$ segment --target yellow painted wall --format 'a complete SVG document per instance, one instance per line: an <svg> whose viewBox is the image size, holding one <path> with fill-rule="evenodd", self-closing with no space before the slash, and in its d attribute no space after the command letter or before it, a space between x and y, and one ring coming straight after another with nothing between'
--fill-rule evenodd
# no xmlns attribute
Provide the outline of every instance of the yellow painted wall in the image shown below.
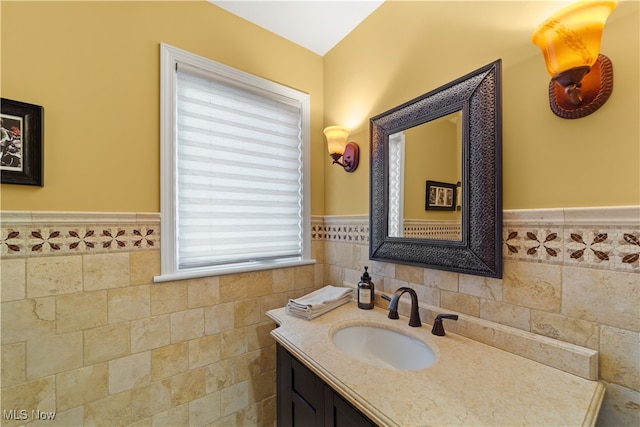
<svg viewBox="0 0 640 427"><path fill-rule="evenodd" d="M557 118L548 109L547 90L548 79L540 51L528 40L533 29L559 5L545 2L429 1L387 1L323 58L203 1L166 2L0 2L1 71L0 88L1 96L45 106L45 185L41 188L2 184L0 206L2 210L159 211L159 42L165 42L311 94L312 112L312 214L365 214L369 208L369 118L463 75L498 58L503 58L504 209L640 204L640 173L639 2L622 1L606 25L602 50L614 61L615 87L609 102L593 115L574 121ZM343 124L352 128L351 139L361 144L361 165L352 175L331 164L321 130L329 124Z"/></svg>
<svg viewBox="0 0 640 427"><path fill-rule="evenodd" d="M323 174L325 151L322 132L323 116L323 66L321 57L202 0L198 1L155 2L1 2L1 97L42 105L45 113L44 158L44 188L2 184L2 210L30 210L158 212L160 203L159 82L159 43L164 42L310 94L311 98L312 164L312 214L323 214L324 185Z"/></svg>
<svg viewBox="0 0 640 427"><path fill-rule="evenodd" d="M325 214L332 215L367 214L369 206L369 118L425 93L497 59L502 57L503 121L503 203L505 209L634 205L640 204L640 176L639 1L622 1L606 23L601 50L612 60L615 74L614 92L606 105L590 116L576 120L559 119L549 110L547 91L549 79L540 50L530 42L531 32L547 17L568 2L496 1L387 1L324 57L325 125L343 124L352 128L351 140L358 142L361 148L361 166L351 175L325 161Z"/></svg>

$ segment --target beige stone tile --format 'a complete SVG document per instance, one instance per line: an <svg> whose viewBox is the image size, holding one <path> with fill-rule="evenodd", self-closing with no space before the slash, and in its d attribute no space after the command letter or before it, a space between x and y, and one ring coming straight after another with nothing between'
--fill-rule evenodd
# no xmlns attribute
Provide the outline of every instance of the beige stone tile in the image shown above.
<svg viewBox="0 0 640 427"><path fill-rule="evenodd" d="M138 352L165 346L171 344L171 323L169 314L157 316L131 321L131 352Z"/></svg>
<svg viewBox="0 0 640 427"><path fill-rule="evenodd" d="M316 260L317 263L325 263L325 242L322 240L313 240L311 244L311 254L312 258Z"/></svg>
<svg viewBox="0 0 640 427"><path fill-rule="evenodd" d="M0 365L1 371L0 384L4 387L10 387L21 383L26 380L25 353L25 343L14 343L16 344L2 345L0 352Z"/></svg>
<svg viewBox="0 0 640 427"><path fill-rule="evenodd" d="M132 390L132 412L134 421L149 417L167 410L171 408L171 388L169 380L165 380L151 383L145 386L139 387Z"/></svg>
<svg viewBox="0 0 640 427"><path fill-rule="evenodd" d="M150 285L142 285L140 286L109 290L107 295L108 301L108 316L110 324L126 321L138 319L150 316Z"/></svg>
<svg viewBox="0 0 640 427"><path fill-rule="evenodd" d="M84 407L84 421L83 425L90 426L103 426L106 419L111 426L124 426L130 424L132 419L132 404L131 391L128 390L117 394L110 395L102 399L87 403Z"/></svg>
<svg viewBox="0 0 640 427"><path fill-rule="evenodd" d="M219 278L217 277L210 277L192 280L187 281L188 302L187 307L190 308L196 308L209 306L218 304L220 300L220 291Z"/></svg>
<svg viewBox="0 0 640 427"><path fill-rule="evenodd" d="M236 382L235 379L235 364L236 362L234 358L228 358L230 359L225 359L207 366L205 372L206 393L210 393L218 391L231 385Z"/></svg>
<svg viewBox="0 0 640 427"><path fill-rule="evenodd" d="M210 424L216 421L220 418L220 392L215 392L189 402L189 424L193 426L202 426Z"/></svg>
<svg viewBox="0 0 640 427"><path fill-rule="evenodd" d="M324 273L325 280L325 284L336 286L340 285L344 280L344 268L339 266L331 265L327 264ZM296 296L302 296L301 294Z"/></svg>
<svg viewBox="0 0 640 427"><path fill-rule="evenodd" d="M259 303L260 321L266 321L269 319L266 315L266 312L270 310L286 306L288 301L283 293L273 294L264 296L259 298Z"/></svg>
<svg viewBox="0 0 640 427"><path fill-rule="evenodd" d="M597 419L596 426L608 427L621 426L640 426L640 391L633 390L611 383L604 382L606 389L604 399Z"/></svg>
<svg viewBox="0 0 640 427"><path fill-rule="evenodd" d="M189 364L189 342L181 342L175 344L153 350L151 358L152 366L152 373L151 378L154 381L170 377L177 374L187 371Z"/></svg>
<svg viewBox="0 0 640 427"><path fill-rule="evenodd" d="M109 361L109 391L112 395L123 391L132 389L149 383L151 379L151 351L138 353Z"/></svg>
<svg viewBox="0 0 640 427"><path fill-rule="evenodd" d="M459 275L459 292L462 293L496 301L503 301L503 289L502 280L478 276L466 275Z"/></svg>
<svg viewBox="0 0 640 427"><path fill-rule="evenodd" d="M199 368L216 362L220 360L220 339L219 335L212 335L189 341L189 369Z"/></svg>
<svg viewBox="0 0 640 427"><path fill-rule="evenodd" d="M458 286L461 275L459 273L444 271L429 269L424 269L423 280L424 285L453 292L458 292Z"/></svg>
<svg viewBox="0 0 640 427"><path fill-rule="evenodd" d="M223 332L221 335L221 358L224 359L237 356L246 352L247 348L246 330L244 328Z"/></svg>
<svg viewBox="0 0 640 427"><path fill-rule="evenodd" d="M89 290L112 289L130 286L130 272L129 268L130 262L128 251L123 253L113 253L89 255L83 255L83 261L84 289Z"/></svg>
<svg viewBox="0 0 640 427"><path fill-rule="evenodd" d="M200 337L204 335L204 308L198 308L170 314L171 316L171 342L174 343Z"/></svg>
<svg viewBox="0 0 640 427"><path fill-rule="evenodd" d="M639 274L603 270L569 267L564 267L563 272L562 305L562 313L568 316L638 332L640 328L640 284Z"/></svg>
<svg viewBox="0 0 640 427"><path fill-rule="evenodd" d="M54 257L36 257L27 259L26 270L26 281L27 297L31 298L57 295L81 291L83 286L82 263L82 256L56 256Z"/></svg>
<svg viewBox="0 0 640 427"><path fill-rule="evenodd" d="M208 335L216 334L222 332L228 331L234 328L234 303L226 303L204 308L205 326L205 334Z"/></svg>
<svg viewBox="0 0 640 427"><path fill-rule="evenodd" d="M398 264L395 269L395 278L401 281L417 284L424 284L424 269L420 267Z"/></svg>
<svg viewBox="0 0 640 427"><path fill-rule="evenodd" d="M315 284L315 271L313 265L304 265L306 266L294 267L294 289L313 288Z"/></svg>
<svg viewBox="0 0 640 427"><path fill-rule="evenodd" d="M530 329L531 317L531 311L529 308L508 304L490 299L480 298L480 318L488 320L505 325L514 327L522 330L529 331Z"/></svg>
<svg viewBox="0 0 640 427"><path fill-rule="evenodd" d="M235 359L235 372L234 377L236 382L246 381L255 376L261 374L262 370L260 358L261 354L260 350L256 350L239 355Z"/></svg>
<svg viewBox="0 0 640 427"><path fill-rule="evenodd" d="M370 261L371 266L370 266L369 270L371 274L377 276L381 276L389 278L395 278L395 271L397 264L390 263L377 261Z"/></svg>
<svg viewBox="0 0 640 427"><path fill-rule="evenodd" d="M247 287L247 298L253 298L265 295L270 295L273 291L273 270L264 270L250 273L246 280L248 280ZM297 269L296 267L294 270L294 274Z"/></svg>
<svg viewBox="0 0 640 427"><path fill-rule="evenodd" d="M605 325L601 325L600 330L600 350L599 355L600 377L606 381L618 384L634 390L640 390L640 333L611 327Z"/></svg>
<svg viewBox="0 0 640 427"><path fill-rule="evenodd" d="M276 394L276 371L272 371L266 373L257 375L251 378L251 386L249 389L249 403L255 403L271 397Z"/></svg>
<svg viewBox="0 0 640 427"><path fill-rule="evenodd" d="M234 424L240 426L256 426L260 425L260 405L256 404L250 404L250 405L236 412L228 417L230 418L234 416Z"/></svg>
<svg viewBox="0 0 640 427"><path fill-rule="evenodd" d="M272 287L272 291L275 293L285 292L293 290L294 282L294 268L283 268L281 269L274 269L272 272L273 282Z"/></svg>
<svg viewBox="0 0 640 427"><path fill-rule="evenodd" d="M562 281L562 267L558 265L513 261L504 263L503 286L503 302L518 305L549 312L560 312Z"/></svg>
<svg viewBox="0 0 640 427"><path fill-rule="evenodd" d="M1 304L1 321L0 323L2 344L13 343L48 336L55 333L55 297L45 297L47 298L27 299L7 302Z"/></svg>
<svg viewBox="0 0 640 427"><path fill-rule="evenodd" d="M358 271L363 271L365 266L369 267L369 273L372 274L372 262L369 258L369 246L364 244L358 244L354 246L354 258L355 266Z"/></svg>
<svg viewBox="0 0 640 427"><path fill-rule="evenodd" d="M26 355L27 378L32 379L54 374L81 367L83 363L83 341L82 332L78 331L35 339L27 342Z"/></svg>
<svg viewBox="0 0 640 427"><path fill-rule="evenodd" d="M549 313L532 310L531 315L531 331L535 333L588 348L598 350L599 346L599 328L597 323L565 316L560 314Z"/></svg>
<svg viewBox="0 0 640 427"><path fill-rule="evenodd" d="M383 287L381 289L378 282L376 290L390 294L394 293L395 291L401 287L409 287L409 283L404 281L399 280L394 278L385 278ZM404 301L410 302L410 296L406 293L402 295L401 300Z"/></svg>
<svg viewBox="0 0 640 427"><path fill-rule="evenodd" d="M249 288L254 286L260 280L265 280L265 273L272 274L268 271L260 271L256 272L251 272L236 274L221 276L219 276L220 292L220 303L238 301L250 297ZM255 290L250 291L255 293Z"/></svg>
<svg viewBox="0 0 640 427"><path fill-rule="evenodd" d="M344 281L354 287L360 282L363 271L352 269L344 269ZM372 277L372 281L376 286L376 290L378 285L383 283L376 277L371 276ZM342 286L346 286L343 282Z"/></svg>
<svg viewBox="0 0 640 427"><path fill-rule="evenodd" d="M234 302L234 326L237 328L259 323L262 314L259 309L260 305L258 298L254 298Z"/></svg>
<svg viewBox="0 0 640 427"><path fill-rule="evenodd" d="M108 320L107 305L107 295L106 291L94 291L90 292L83 292L61 295L56 297L56 321L57 333L61 333L87 329L100 326L106 325Z"/></svg>
<svg viewBox="0 0 640 427"><path fill-rule="evenodd" d="M327 264L342 267L351 268L355 268L354 256L354 252L351 244L332 242L325 242L325 259Z"/></svg>
<svg viewBox="0 0 640 427"><path fill-rule="evenodd" d="M93 364L99 362L106 361L124 356L130 353L131 344L130 333L130 324L127 322L92 329L84 331L84 364Z"/></svg>
<svg viewBox="0 0 640 427"><path fill-rule="evenodd" d="M1 403L3 410L17 409L18 410L24 409L30 411L33 409L38 409L42 411L56 411L55 400L55 376L48 376L48 377L26 382L12 387L2 388ZM3 425L5 425L5 420L3 419Z"/></svg>
<svg viewBox="0 0 640 427"><path fill-rule="evenodd" d="M261 373L265 373L275 371L277 362L276 353L276 347L274 342L272 345L259 349L260 353L260 361Z"/></svg>
<svg viewBox="0 0 640 427"><path fill-rule="evenodd" d="M129 253L130 261L130 284L133 285L149 284L153 283L154 276L160 275L160 250L150 250L148 251L138 251Z"/></svg>
<svg viewBox="0 0 640 427"><path fill-rule="evenodd" d="M249 402L249 381L244 381L235 384L223 389L220 391L221 409L221 415L226 416L236 412L248 406Z"/></svg>
<svg viewBox="0 0 640 427"><path fill-rule="evenodd" d="M189 425L189 413L188 404L183 404L185 405L178 406L167 411L157 414L152 417L152 427L170 427L185 426Z"/></svg>
<svg viewBox="0 0 640 427"><path fill-rule="evenodd" d="M109 393L109 371L107 362L101 363L84 367L61 373L56 375L56 409L62 411L76 407L92 401L106 397Z"/></svg>
<svg viewBox="0 0 640 427"><path fill-rule="evenodd" d="M187 283L184 281L176 282L158 283L150 286L151 315L156 315L176 312L188 309L187 308Z"/></svg>
<svg viewBox="0 0 640 427"><path fill-rule="evenodd" d="M199 368L199 369L188 371L170 378L172 397L172 405L175 406L181 405L205 395L205 368Z"/></svg>
<svg viewBox="0 0 640 427"><path fill-rule="evenodd" d="M422 285L409 284L409 287L415 290L418 298L419 303L423 303L435 306L439 306L441 298L441 290L439 289ZM385 304L383 303L384 308L388 307L388 303Z"/></svg>
<svg viewBox="0 0 640 427"><path fill-rule="evenodd" d="M324 264L315 264L314 267L314 281L316 288L320 288L325 285L325 268Z"/></svg>
<svg viewBox="0 0 640 427"><path fill-rule="evenodd" d="M0 259L0 280L1 288L0 297L2 302L12 301L26 298L26 259Z"/></svg>
<svg viewBox="0 0 640 427"><path fill-rule="evenodd" d="M262 419L261 426L275 426L277 418L277 400L275 396L270 398L262 400L261 405L261 409Z"/></svg>
<svg viewBox="0 0 640 427"><path fill-rule="evenodd" d="M480 303L478 297L462 294L445 291L441 291L441 308L447 309L462 313L468 314L479 318L480 308Z"/></svg>

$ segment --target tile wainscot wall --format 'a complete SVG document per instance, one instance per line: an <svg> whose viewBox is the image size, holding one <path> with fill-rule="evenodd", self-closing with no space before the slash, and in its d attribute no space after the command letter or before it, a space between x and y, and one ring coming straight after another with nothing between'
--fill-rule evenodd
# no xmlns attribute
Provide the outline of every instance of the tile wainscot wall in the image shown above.
<svg viewBox="0 0 640 427"><path fill-rule="evenodd" d="M403 285L416 289L430 324L433 306L599 351L599 376L607 390L598 425L640 425L640 207L505 211L503 236L504 276L501 280L368 260L368 217L313 217L312 229L314 265L155 284L152 279L160 270L159 214L2 212L1 313L2 425L42 424L36 418L56 417L46 422L46 426L65 425L219 425L266 426L275 424L275 344L269 333L276 325L264 315L267 310L284 306L289 298L295 298L327 284L356 284L365 265L369 265L377 290L388 293Z"/></svg>

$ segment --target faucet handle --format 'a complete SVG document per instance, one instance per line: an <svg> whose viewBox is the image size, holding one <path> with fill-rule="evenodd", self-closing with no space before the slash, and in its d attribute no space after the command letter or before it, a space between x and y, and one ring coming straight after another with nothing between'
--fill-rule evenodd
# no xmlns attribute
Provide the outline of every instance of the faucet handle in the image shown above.
<svg viewBox="0 0 640 427"><path fill-rule="evenodd" d="M438 336L445 336L445 332L443 324L442 319L447 319L458 320L459 315L451 314L438 314L435 318L431 333Z"/></svg>
<svg viewBox="0 0 640 427"><path fill-rule="evenodd" d="M397 309L390 309L389 311L388 318L393 319L399 319L399 315L398 314ZM382 298L390 302L392 298L385 294L382 294L381 292L381 298Z"/></svg>

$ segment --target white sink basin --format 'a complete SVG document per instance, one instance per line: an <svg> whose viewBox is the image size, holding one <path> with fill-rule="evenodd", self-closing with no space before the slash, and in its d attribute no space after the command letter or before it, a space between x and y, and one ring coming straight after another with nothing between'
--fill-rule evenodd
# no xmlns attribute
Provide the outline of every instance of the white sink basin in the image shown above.
<svg viewBox="0 0 640 427"><path fill-rule="evenodd" d="M393 330L367 325L355 325L345 327L336 331L332 337L333 342L340 350L357 359L372 365L389 369L404 370L417 370L426 368L435 362L435 354L427 345L418 340Z"/></svg>

